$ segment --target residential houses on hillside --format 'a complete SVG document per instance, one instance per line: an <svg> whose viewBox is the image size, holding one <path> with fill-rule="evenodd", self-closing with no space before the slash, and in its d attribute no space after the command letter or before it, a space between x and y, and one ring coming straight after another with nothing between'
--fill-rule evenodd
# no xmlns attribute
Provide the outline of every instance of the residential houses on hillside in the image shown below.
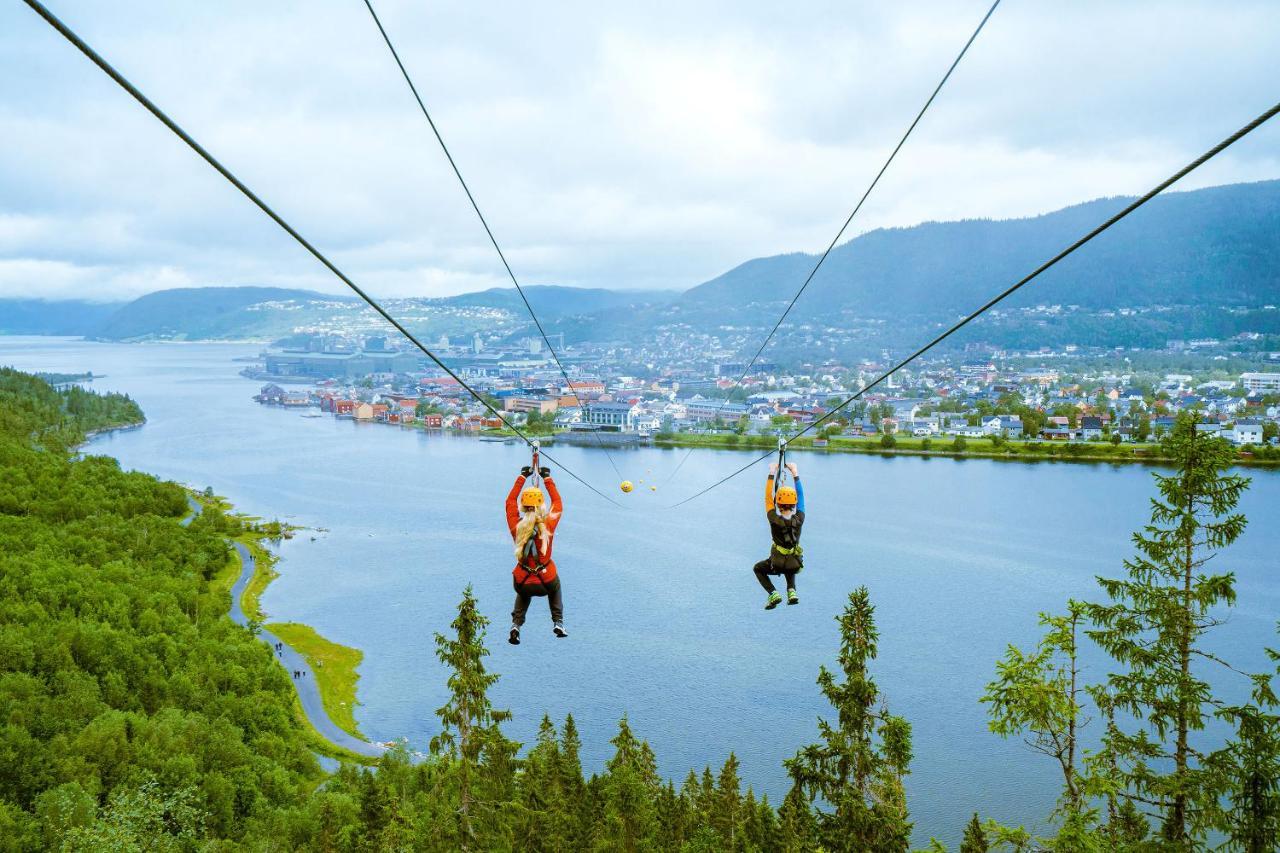
<svg viewBox="0 0 1280 853"><path fill-rule="evenodd" d="M901 372L862 395L833 418L826 417L833 402L846 400L885 370L891 356L848 364L830 360L787 373L772 363L759 363L736 385L747 365L724 357L732 349L711 345L699 355L681 344L675 358L642 366L636 350L597 348L589 356L571 349L559 354L569 373L568 382L542 347L489 348L473 345L452 354L459 374L513 424L521 427L532 419L564 431L624 433L642 437L661 432L725 432L789 435L822 420L821 435L994 438L1073 442L1154 440L1169 429L1179 412L1193 411L1205 429L1242 446L1275 443L1280 427L1280 373L1246 372L1233 379L1172 373L1138 386L1126 372L1071 378L1056 367L1006 367L996 360L969 360L956 364L943 357ZM413 355L366 343L343 352L279 353L266 357L266 372L277 378L255 397L263 404L291 407L313 406L336 417L430 429L480 430L503 425L454 378L423 364Z"/></svg>

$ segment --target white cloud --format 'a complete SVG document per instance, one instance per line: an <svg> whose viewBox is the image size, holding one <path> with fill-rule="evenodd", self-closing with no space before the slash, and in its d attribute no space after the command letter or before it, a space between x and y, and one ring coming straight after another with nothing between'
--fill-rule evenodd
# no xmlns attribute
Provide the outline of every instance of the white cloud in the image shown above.
<svg viewBox="0 0 1280 853"><path fill-rule="evenodd" d="M753 256L824 247L989 4L945 0L897 5L809 3L609 4L422 4L385 0L377 7L522 282L618 286L691 286ZM54 9L362 285L386 295L436 295L505 283L505 273L361 4L164 4L125 2ZM850 232L933 219L1027 215L1103 195L1140 192L1270 104L1280 29L1272 2L1085 1L1072 4L1002 4ZM132 294L175 283L286 284L337 292L340 284L23 6L9 3L0 16L0 293ZM1191 186L1280 176L1280 130L1267 127L1195 176Z"/></svg>

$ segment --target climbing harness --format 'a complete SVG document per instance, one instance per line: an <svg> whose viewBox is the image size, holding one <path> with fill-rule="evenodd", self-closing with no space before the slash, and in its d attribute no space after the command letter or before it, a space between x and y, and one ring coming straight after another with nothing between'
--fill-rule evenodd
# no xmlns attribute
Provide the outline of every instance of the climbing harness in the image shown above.
<svg viewBox="0 0 1280 853"><path fill-rule="evenodd" d="M522 549L518 567L526 574L519 584L523 587L532 576L541 584L541 577L551 560L542 560L539 544L542 530L542 521L537 521ZM540 507L545 503L544 489L546 481L541 472L540 445L539 440L532 440L530 444L531 454L531 474L525 481L534 484L521 491L521 507L533 505ZM532 500L532 504L525 502L526 496Z"/></svg>

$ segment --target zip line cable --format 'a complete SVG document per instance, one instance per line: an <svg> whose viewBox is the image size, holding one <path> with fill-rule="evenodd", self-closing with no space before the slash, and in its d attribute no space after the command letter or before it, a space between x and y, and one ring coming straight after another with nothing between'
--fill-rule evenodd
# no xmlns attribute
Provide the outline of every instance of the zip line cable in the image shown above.
<svg viewBox="0 0 1280 853"><path fill-rule="evenodd" d="M186 144L314 257L427 356L433 362L532 447L534 442L514 425L456 373L446 365L399 322L242 182L73 31L37 0L23 1ZM570 476L611 504L621 506L544 451L542 455L554 462Z"/></svg>
<svg viewBox="0 0 1280 853"><path fill-rule="evenodd" d="M1216 145L1034 270L1029 274L994 297L848 398L796 434L785 441L787 445L826 421L867 392L981 315L1132 213L1172 185L1275 116L1280 113L1280 103L1279 102ZM673 505L672 509L694 500L758 463L773 456L776 451L771 451L740 468L708 487Z"/></svg>
<svg viewBox="0 0 1280 853"><path fill-rule="evenodd" d="M585 408L548 336L504 254L479 206L435 123L381 21L369 0L363 0L403 77L455 174L508 275L518 292L539 333L546 344L579 408ZM618 477L624 478L613 458L596 433L591 431L599 447L603 450Z"/></svg>
<svg viewBox="0 0 1280 853"><path fill-rule="evenodd" d="M819 258L775 324L738 378L726 393L725 399L716 410L717 417L734 389L740 386L765 349L850 225L893 161L995 11L1001 0L995 0L913 120L826 249ZM664 483L664 487L673 479L693 451L691 447Z"/></svg>

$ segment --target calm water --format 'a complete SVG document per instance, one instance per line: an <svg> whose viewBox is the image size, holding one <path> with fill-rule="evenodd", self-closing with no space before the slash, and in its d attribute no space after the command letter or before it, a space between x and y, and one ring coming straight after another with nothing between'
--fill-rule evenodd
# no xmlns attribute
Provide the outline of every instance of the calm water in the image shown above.
<svg viewBox="0 0 1280 853"><path fill-rule="evenodd" d="M321 529L282 546L281 576L263 598L273 620L305 621L333 640L364 650L357 720L368 737L425 743L437 728L434 710L445 702L445 676L434 655L433 632L446 630L464 586L472 584L491 625L492 668L502 674L495 701L517 713L509 733L528 743L543 712L558 720L571 711L581 727L588 770L600 769L621 715L655 747L663 772L677 779L736 750L744 778L777 803L788 787L781 761L816 736L816 717L828 711L814 684L819 665L834 662L837 615L853 587L868 585L882 638L875 676L892 709L913 723L916 755L908 787L918 842L936 835L954 843L971 812L1032 825L1050 811L1059 783L1052 761L987 733L980 695L1007 643L1034 642L1037 611L1061 609L1068 597L1095 597L1094 573L1120 573L1132 530L1147 517L1152 478L1145 468L796 454L807 486L806 570L799 581L803 604L767 612L749 566L766 553L768 539L761 508L763 470L750 472L675 512L666 506L742 464L742 452L695 452L668 490L651 492L678 460L677 452L649 449L614 454L627 477L645 482L615 509L562 475L566 509L555 552L565 583L568 640L553 639L544 603L535 600L520 648L503 643L511 603L510 554L501 501L527 455L516 447L264 408L249 401L258 384L239 377L232 358L257 352L251 345L107 345L46 338L0 338L0 363L28 369L106 373L92 387L127 392L140 401L150 420L144 429L98 438L91 447L132 467L227 495L244 512ZM1220 564L1239 575L1240 605L1220 633L1218 648L1243 668L1263 668L1280 606L1275 574L1280 473L1259 470L1242 505L1253 523ZM617 479L604 455L591 448L562 447L551 451L587 480L605 488ZM1089 675L1106 672L1095 657Z"/></svg>

